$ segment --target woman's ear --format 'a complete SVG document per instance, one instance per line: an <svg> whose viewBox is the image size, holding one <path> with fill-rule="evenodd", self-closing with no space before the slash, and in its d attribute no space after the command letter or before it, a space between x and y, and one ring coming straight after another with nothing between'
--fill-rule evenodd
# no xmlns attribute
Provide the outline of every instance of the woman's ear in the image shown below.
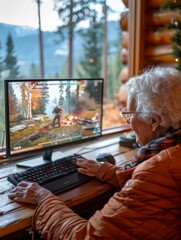
<svg viewBox="0 0 181 240"><path fill-rule="evenodd" d="M152 131L154 132L160 124L161 120L161 117L158 115L154 113L152 119L151 118L152 123L151 121L152 127Z"/></svg>

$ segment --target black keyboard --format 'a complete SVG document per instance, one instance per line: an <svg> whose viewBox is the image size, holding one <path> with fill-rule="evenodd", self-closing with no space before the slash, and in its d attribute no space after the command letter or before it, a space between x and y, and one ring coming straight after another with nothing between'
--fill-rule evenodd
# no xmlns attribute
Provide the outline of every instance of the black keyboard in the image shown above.
<svg viewBox="0 0 181 240"><path fill-rule="evenodd" d="M22 181L35 182L39 183L41 186L49 190L54 194L59 193L86 182L91 180L93 178L88 176L81 174L77 171L77 166L75 163L78 157L79 158L83 158L82 156L78 154L74 154L67 157L62 158L52 162L51 161L41 165L34 167L28 168L27 170L20 172L18 172L8 175L8 181L9 181L15 185Z"/></svg>

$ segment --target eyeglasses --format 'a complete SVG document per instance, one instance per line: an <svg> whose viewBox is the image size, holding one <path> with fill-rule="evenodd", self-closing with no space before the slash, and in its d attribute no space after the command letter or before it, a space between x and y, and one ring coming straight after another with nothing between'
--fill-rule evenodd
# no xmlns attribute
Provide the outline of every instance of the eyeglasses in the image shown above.
<svg viewBox="0 0 181 240"><path fill-rule="evenodd" d="M133 115L133 114L137 113L141 113L140 112L134 111L129 111L125 108L121 110L121 113L124 118L128 121L130 120Z"/></svg>

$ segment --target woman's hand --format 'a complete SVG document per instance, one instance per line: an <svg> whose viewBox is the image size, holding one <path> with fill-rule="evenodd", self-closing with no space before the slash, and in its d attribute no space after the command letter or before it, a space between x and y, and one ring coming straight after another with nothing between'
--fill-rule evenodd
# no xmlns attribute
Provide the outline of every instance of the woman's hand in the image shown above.
<svg viewBox="0 0 181 240"><path fill-rule="evenodd" d="M36 205L43 199L49 195L52 195L52 193L46 189L41 187L39 184L35 183L31 183L23 181L22 181L12 190L10 192L8 196L13 200L17 202L21 202L28 203Z"/></svg>
<svg viewBox="0 0 181 240"><path fill-rule="evenodd" d="M92 160L78 159L76 163L78 166L79 167L78 170L79 173L84 174L90 176L96 176L97 171L101 164L99 162Z"/></svg>

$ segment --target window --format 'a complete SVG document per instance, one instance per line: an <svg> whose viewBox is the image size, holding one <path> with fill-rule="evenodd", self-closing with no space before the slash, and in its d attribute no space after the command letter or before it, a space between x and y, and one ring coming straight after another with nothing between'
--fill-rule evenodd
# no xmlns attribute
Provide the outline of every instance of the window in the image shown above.
<svg viewBox="0 0 181 240"><path fill-rule="evenodd" d="M0 0L0 27L1 31L0 44L0 107L0 140L1 148L5 143L4 135L5 131L3 85L4 79L11 78L54 78L105 77L105 83L104 110L103 129L119 126L126 123L120 116L119 111L120 105L116 102L116 98L120 85L119 75L123 66L120 62L121 40L121 30L119 25L120 17L120 13L125 7L123 3L119 0L112 1L108 0L102 5L90 0L87 6L80 6L79 1L75 1L77 6L72 11L68 11L72 1L62 0ZM74 24L69 27L72 20ZM77 10L81 10L78 16ZM70 22L71 13L73 14Z"/></svg>

